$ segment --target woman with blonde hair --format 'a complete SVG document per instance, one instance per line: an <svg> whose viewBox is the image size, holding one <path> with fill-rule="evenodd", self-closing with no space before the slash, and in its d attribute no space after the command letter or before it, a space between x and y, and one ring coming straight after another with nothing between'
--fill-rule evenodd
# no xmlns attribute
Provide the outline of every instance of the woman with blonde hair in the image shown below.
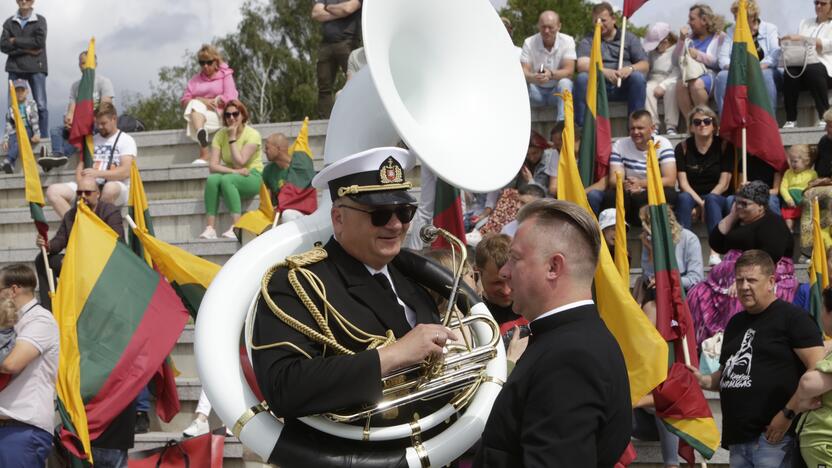
<svg viewBox="0 0 832 468"><path fill-rule="evenodd" d="M651 113L657 132L662 122L659 118L658 107L658 100L663 99L665 132L668 136L677 134L679 111L676 95L676 88L680 73L678 65L673 57L674 47L678 40L677 36L671 31L669 23L657 22L650 26L642 45L648 54L650 69L647 79L645 108Z"/></svg>
<svg viewBox="0 0 832 468"><path fill-rule="evenodd" d="M677 82L677 99L679 108L683 115L688 115L694 106L707 104L710 94L713 90L714 78L717 67L717 51L724 36L722 17L715 14L710 6L703 4L696 4L689 8L688 24L680 28L680 38L675 51L676 57L681 57L683 53L689 54L690 59L700 63L706 69L700 77L685 77Z"/></svg>
<svg viewBox="0 0 832 468"><path fill-rule="evenodd" d="M233 70L225 63L221 54L214 46L205 43L196 54L201 72L194 75L189 81L180 102L184 112L183 116L187 123L186 135L200 144L200 156L193 163L207 166L210 154L208 136L223 127L222 113L227 103L238 98L238 93L233 76Z"/></svg>

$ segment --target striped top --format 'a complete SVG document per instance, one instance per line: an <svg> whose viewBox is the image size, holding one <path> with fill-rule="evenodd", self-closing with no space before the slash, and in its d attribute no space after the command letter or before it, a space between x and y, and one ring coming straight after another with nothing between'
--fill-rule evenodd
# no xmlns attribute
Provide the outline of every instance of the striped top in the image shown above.
<svg viewBox="0 0 832 468"><path fill-rule="evenodd" d="M613 145L610 160L610 166L611 172L618 170L623 166L626 177L631 177L641 179L646 179L646 172L647 150L641 151L636 147L630 137L618 139ZM675 166L676 163L674 150L670 142L665 137L654 135L653 139L656 144L656 150L658 157L659 165L672 164Z"/></svg>

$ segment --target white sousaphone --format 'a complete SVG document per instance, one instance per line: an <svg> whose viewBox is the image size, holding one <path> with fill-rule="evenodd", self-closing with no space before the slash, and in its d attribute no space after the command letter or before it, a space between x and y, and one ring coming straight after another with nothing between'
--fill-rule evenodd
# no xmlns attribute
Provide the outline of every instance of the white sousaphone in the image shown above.
<svg viewBox="0 0 832 468"><path fill-rule="evenodd" d="M530 128L529 101L517 51L489 0L364 0L362 14L363 35L367 66L352 78L339 97L331 115L325 147L325 165L369 148L393 145L401 139L436 174L453 185L479 193L504 187L517 173L526 153ZM310 249L315 242L326 242L332 233L329 195L324 193L322 205L313 214L270 230L247 244L225 264L204 296L195 329L195 353L202 386L221 420L233 430L244 444L264 459L268 459L284 426L262 406L245 380L238 351L239 340L265 271L288 256ZM423 444L426 454L407 448L406 457L410 467L422 466L428 458L436 467L449 463L477 441L506 374L504 350L497 345L497 355L487 363L485 381L459 418L444 431ZM333 422L320 415L301 419L316 429L361 443L363 428ZM410 425L372 428L368 440L388 440L411 437ZM449 405L420 420L424 431L448 418L456 409ZM489 327L473 325L475 336L481 341L491 340ZM481 302L470 309L472 314L491 315Z"/></svg>

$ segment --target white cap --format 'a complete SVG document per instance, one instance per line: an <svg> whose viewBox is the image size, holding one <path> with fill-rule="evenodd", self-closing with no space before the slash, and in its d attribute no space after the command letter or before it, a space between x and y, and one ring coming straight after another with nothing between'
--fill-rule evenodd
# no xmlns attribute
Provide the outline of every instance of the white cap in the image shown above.
<svg viewBox="0 0 832 468"><path fill-rule="evenodd" d="M666 38L671 31L670 24L662 22L658 22L651 25L648 30L643 41L643 48L646 52L650 52L656 48L660 42Z"/></svg>
<svg viewBox="0 0 832 468"><path fill-rule="evenodd" d="M313 178L312 185L319 190L329 189L333 201L342 196L349 196L359 202L368 205L380 205L414 203L415 199L407 192L411 184L405 180L405 175L415 164L415 158L409 151L394 147L382 147L368 150L345 157L326 167ZM345 193L339 194L339 189Z"/></svg>
<svg viewBox="0 0 832 468"><path fill-rule="evenodd" d="M601 212L598 218L599 224L602 231L608 227L615 226L616 222L616 209L613 208L609 208L602 211Z"/></svg>

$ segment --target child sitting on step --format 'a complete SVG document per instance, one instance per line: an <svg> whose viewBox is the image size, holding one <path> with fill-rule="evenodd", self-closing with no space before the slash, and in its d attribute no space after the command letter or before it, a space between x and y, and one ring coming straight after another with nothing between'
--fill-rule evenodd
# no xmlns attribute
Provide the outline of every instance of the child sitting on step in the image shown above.
<svg viewBox="0 0 832 468"><path fill-rule="evenodd" d="M785 204L781 209L781 213L789 229L793 230L795 219L800 219L801 213L801 209L800 205L803 199L803 193L810 182L818 177L816 171L811 168L812 164L809 145L803 144L791 145L788 151L787 157L790 168L784 174L780 187L780 194Z"/></svg>

